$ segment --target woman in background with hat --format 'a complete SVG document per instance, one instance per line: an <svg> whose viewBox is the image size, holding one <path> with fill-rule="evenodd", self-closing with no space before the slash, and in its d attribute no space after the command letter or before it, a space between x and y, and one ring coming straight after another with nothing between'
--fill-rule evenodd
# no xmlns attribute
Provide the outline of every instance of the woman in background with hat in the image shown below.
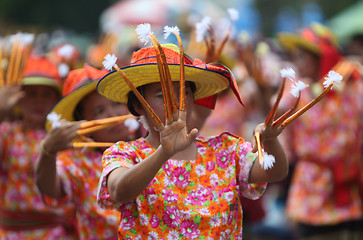
<svg viewBox="0 0 363 240"><path fill-rule="evenodd" d="M48 134L42 143L42 151L37 160L36 167L36 183L48 205L54 207L60 207L70 203L76 209L76 230L79 239L115 239L120 216L116 211L103 210L98 207L96 199L97 191L97 185L102 169L101 159L103 149L88 148L82 149L71 149L73 141L78 137L77 131L80 127L80 120L92 120L118 116L128 114L127 106L113 102L96 92L97 81L107 72L85 65L83 69L72 70L65 81L63 93L64 97L50 110L52 114L57 113L62 119L57 127L53 127L49 119L47 125ZM90 133L89 137L97 142L116 142L120 140L127 141L136 137L122 122L114 126Z"/></svg>
<svg viewBox="0 0 363 240"><path fill-rule="evenodd" d="M36 159L41 149L39 143L45 136L44 124L47 114L51 108L58 100L60 96L61 85L57 67L50 62L46 57L36 56L31 56L27 61L21 86L5 86L0 89L0 115L2 121L12 111L15 105L20 106L21 120L12 122L5 121L0 124L0 198L0 239L75 239L72 229L73 209L68 204L56 210L48 208L44 203L34 181L34 167Z"/></svg>
<svg viewBox="0 0 363 240"><path fill-rule="evenodd" d="M296 162L296 166L288 196L287 209L287 215L297 223L297 233L300 239L362 239L362 199L359 193L362 155L362 141L361 137L362 131L361 118L363 111L362 79L358 70L359 66L344 60L339 52L337 40L331 31L323 25L317 23L313 23L298 34L280 33L277 37L281 45L293 55L293 61L297 67L299 76L311 85L311 92L303 90L300 103L304 104L316 97L315 92L319 92L323 87L324 77L332 68L343 76L343 81L338 88L329 92L325 100L298 119L289 130L291 147Z"/></svg>
<svg viewBox="0 0 363 240"><path fill-rule="evenodd" d="M217 93L234 84L231 72L223 65L211 65L185 57L186 95L186 111L177 111L177 119L167 121L166 125L155 126L151 118L137 100L117 71L111 72L98 82L98 92L116 102L127 103L131 113L145 119L149 131L147 137L128 142L120 141L105 151L103 157L103 172L100 180L98 197L99 205L104 208L115 209L121 212L121 221L118 232L119 239L187 239L242 238L242 211L239 198L243 196L255 199L261 196L266 186L266 182L277 181L285 177L287 173L287 159L276 137L281 131L260 125L255 129L262 132L265 150L276 157L276 165L271 169L264 171L256 159L256 154L252 152L252 145L241 138L228 133L223 133L218 136L210 138L197 137L197 129L191 129L190 114L194 99L201 99ZM160 118L165 123L164 103L157 66L154 47L148 47L135 52L131 61L131 65L124 68L122 70ZM180 60L179 49L175 45L167 44L163 46L167 61L176 95L178 96Z"/></svg>

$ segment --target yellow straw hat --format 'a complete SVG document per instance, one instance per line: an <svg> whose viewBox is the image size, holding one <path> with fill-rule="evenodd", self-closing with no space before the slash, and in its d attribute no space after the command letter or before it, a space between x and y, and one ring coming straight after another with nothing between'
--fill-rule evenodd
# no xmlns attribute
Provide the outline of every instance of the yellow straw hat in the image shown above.
<svg viewBox="0 0 363 240"><path fill-rule="evenodd" d="M231 72L227 67L220 65L206 64L199 60L193 60L185 55L184 59L185 69L185 79L194 83L196 88L194 95L195 100L210 96L222 91L227 88L230 84L233 85L234 78ZM136 88L151 83L160 82L156 56L154 47L150 47L146 48L143 48L134 53L129 66L121 68ZM117 71L112 71L101 79L98 83L97 88L98 92L111 100L116 102L127 103L128 95L131 90ZM172 81L180 81L180 59L179 48L173 44L163 44L162 47L166 57Z"/></svg>
<svg viewBox="0 0 363 240"><path fill-rule="evenodd" d="M338 41L336 37L330 29L321 24L315 22L310 24L310 26L304 29L298 34L286 33L284 32L277 34L277 39L280 44L288 51L292 51L299 46L304 48L318 55L321 55L321 46L322 42L327 43L338 49Z"/></svg>
<svg viewBox="0 0 363 240"><path fill-rule="evenodd" d="M65 81L63 89L63 96L53 108L51 111L61 116L61 119L64 119L68 121L75 121L74 116L74 112L77 106L85 96L92 92L96 90L97 83L99 79L108 72L105 70L99 70L88 65L85 65L85 67L81 69L72 70L68 75ZM46 130L48 131L52 128L52 123L47 119L46 124Z"/></svg>

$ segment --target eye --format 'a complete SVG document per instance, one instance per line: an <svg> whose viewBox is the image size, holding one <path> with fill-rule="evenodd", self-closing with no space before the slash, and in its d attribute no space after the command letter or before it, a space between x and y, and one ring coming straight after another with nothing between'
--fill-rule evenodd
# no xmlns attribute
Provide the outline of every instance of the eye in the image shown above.
<svg viewBox="0 0 363 240"><path fill-rule="evenodd" d="M94 114L96 118L100 116L105 113L105 109L102 107L98 107L94 110Z"/></svg>

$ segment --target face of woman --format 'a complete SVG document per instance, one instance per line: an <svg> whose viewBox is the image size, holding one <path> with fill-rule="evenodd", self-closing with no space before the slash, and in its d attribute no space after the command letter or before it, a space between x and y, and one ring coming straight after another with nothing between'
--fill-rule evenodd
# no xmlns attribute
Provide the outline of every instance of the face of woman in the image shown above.
<svg viewBox="0 0 363 240"><path fill-rule="evenodd" d="M142 88L142 94L151 107L160 119L164 125L165 123L165 114L163 94L160 83L152 83L147 85ZM187 124L192 114L190 114L193 104L193 94L189 82L186 82L185 86L186 94L186 98L187 120ZM142 108L135 106L136 111L142 115L146 117L149 127L154 126L152 119L148 115L146 111ZM178 108L179 106L179 82L173 82L173 86L177 100Z"/></svg>
<svg viewBox="0 0 363 240"><path fill-rule="evenodd" d="M302 48L296 48L296 49L293 54L293 60L296 65L297 66L300 77L305 78L309 78L313 80L318 80L319 72L319 57L311 52L306 50Z"/></svg>
<svg viewBox="0 0 363 240"><path fill-rule="evenodd" d="M108 99L94 91L85 97L81 102L82 115L87 121L105 118L125 115L130 114L126 106L122 104L114 102ZM101 130L93 132L91 136L95 141L100 142L116 142L121 140L125 141L129 140L130 134L127 127L122 123L109 127Z"/></svg>
<svg viewBox="0 0 363 240"><path fill-rule="evenodd" d="M58 101L59 95L58 91L54 88L49 86L41 85L30 85L22 87L25 93L25 97L21 99L19 103L21 108L23 118L25 123L29 125L29 127L44 127L44 122L48 113L56 102Z"/></svg>

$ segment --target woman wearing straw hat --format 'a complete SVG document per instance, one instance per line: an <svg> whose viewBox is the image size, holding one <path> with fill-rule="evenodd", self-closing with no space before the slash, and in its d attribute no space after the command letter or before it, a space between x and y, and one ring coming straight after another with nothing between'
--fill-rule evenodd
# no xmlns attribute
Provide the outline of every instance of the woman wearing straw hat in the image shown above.
<svg viewBox="0 0 363 240"><path fill-rule="evenodd" d="M74 217L71 205L65 205L57 210L48 208L44 203L35 185L33 171L36 159L40 151L39 143L45 136L44 123L48 112L60 97L61 82L58 73L57 67L50 62L46 57L32 56L27 59L21 85L4 86L0 91L0 107L2 120L10 112L15 105L19 106L21 114L21 120L10 122L3 121L0 126L0 205L0 239L74 239L74 231L67 232L72 229L71 222ZM6 82L11 82L9 77Z"/></svg>
<svg viewBox="0 0 363 240"><path fill-rule="evenodd" d="M362 141L360 136L362 132L361 117L363 112L362 99L362 82L356 65L343 59L339 52L337 42L332 32L322 24L312 23L309 27L305 28L298 34L280 33L277 37L281 45L293 55L294 62L298 69L298 74L312 85L312 92L304 91L301 97L301 103L308 102L314 97L315 89L322 89L322 81L331 68L342 74L343 80L338 89L330 92L322 103L300 118L290 130L291 135L291 148L297 161L288 197L287 208L287 213L290 218L297 222L297 234L302 239L362 239L362 199L359 193L359 178L362 171L360 166L362 158Z"/></svg>
<svg viewBox="0 0 363 240"><path fill-rule="evenodd" d="M197 137L197 129L191 129L190 116L193 100L210 96L223 90L233 83L234 77L225 66L207 64L184 57L185 71L185 103L182 99L178 107L187 109L175 112L171 115L164 112L164 95L161 88L156 55L153 46L134 52L131 65L121 69L134 87L138 89L146 103L137 97L117 71L111 72L98 82L98 92L115 101L128 104L131 113L145 119L149 131L147 137L128 142L120 141L104 152L103 161L104 168L99 185L98 202L101 207L121 211L121 221L118 231L119 239L202 239L225 238L242 239L242 211L239 199L241 195L255 199L262 195L266 186L266 182L277 181L285 177L287 173L287 159L276 137L281 131L260 125L255 129L262 132L265 150L276 157L276 165L271 169L264 171L259 164L250 144L239 137L226 133L210 138ZM178 46L167 44L162 47L167 60L174 89L179 90L180 55ZM179 95L177 90L174 95Z"/></svg>
<svg viewBox="0 0 363 240"><path fill-rule="evenodd" d="M96 91L97 80L104 75L104 71L85 65L85 68L74 70L69 73L64 85L63 97L53 108L48 117L47 126L48 134L42 143L42 152L37 160L36 167L36 183L46 202L49 206L56 207L62 206L66 203L72 204L76 210L76 228L79 239L117 239L116 233L119 222L119 214L115 211L104 210L99 208L96 201L97 183L102 170L101 159L103 148L90 148L65 150L74 146L73 140L78 138L79 130L82 125L79 120L92 120L120 116L128 113L127 107L119 103L115 103L100 95ZM87 137L94 140L94 144L105 142L116 142L120 140L127 141L137 136L134 130L130 132L124 123L118 124L88 134ZM49 116L56 114L63 119L57 122Z"/></svg>

